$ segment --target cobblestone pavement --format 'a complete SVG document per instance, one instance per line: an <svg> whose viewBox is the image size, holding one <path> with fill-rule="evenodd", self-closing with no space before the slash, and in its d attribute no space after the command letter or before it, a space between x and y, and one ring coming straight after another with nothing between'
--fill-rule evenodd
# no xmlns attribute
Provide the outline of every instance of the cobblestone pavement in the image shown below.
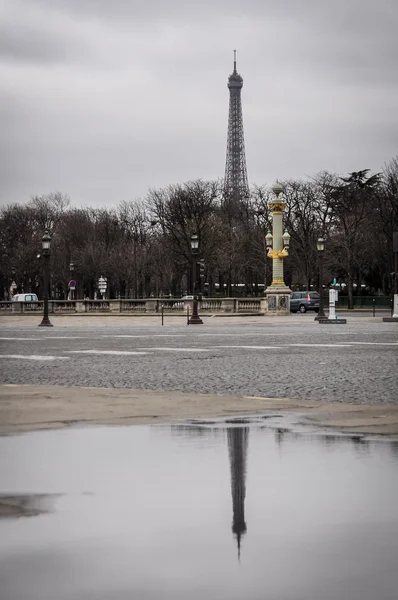
<svg viewBox="0 0 398 600"><path fill-rule="evenodd" d="M12 384L47 384L163 390L176 390L193 392L341 401L355 403L375 403L398 402L398 326L393 323L382 323L381 318L361 317L350 319L347 325L320 325L314 321L314 314L279 318L206 318L203 325L187 327L183 318L166 319L166 326L161 328L159 320L126 318L53 318L54 328L37 328L37 318L2 318L0 322L0 382Z"/></svg>

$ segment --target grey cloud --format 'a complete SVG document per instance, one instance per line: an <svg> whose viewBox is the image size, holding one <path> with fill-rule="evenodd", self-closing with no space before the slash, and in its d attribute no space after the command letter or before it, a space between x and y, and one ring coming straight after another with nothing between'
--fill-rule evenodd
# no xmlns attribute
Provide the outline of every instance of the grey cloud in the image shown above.
<svg viewBox="0 0 398 600"><path fill-rule="evenodd" d="M395 114L398 97L398 84L396 72L398 3L394 0L300 0L216 0L189 1L177 0L14 0L8 3L0 44L0 125L2 132L0 175L0 203L27 199L31 195L59 190L70 194L74 203L109 203L144 195L149 188L194 178L219 178L224 172L229 95L226 85L232 66L232 48L238 47L238 68L244 77L243 100L246 152L250 182L262 183L279 178L307 176L324 169L341 172L368 167L377 171L397 153L398 139Z"/></svg>
<svg viewBox="0 0 398 600"><path fill-rule="evenodd" d="M49 32L43 31L39 31L20 26L13 28L0 24L0 56L3 61L8 59L17 61L36 62L56 62L65 61L71 54L71 48Z"/></svg>
<svg viewBox="0 0 398 600"><path fill-rule="evenodd" d="M65 62L69 60L76 60L77 56L81 60L87 50L84 37L79 30L73 26L73 22L64 20L60 15L50 19L50 15L34 9L32 4L22 4L20 0L16 0L15 3L9 4L3 10L2 18L0 22L0 60L3 64L14 61L39 64Z"/></svg>

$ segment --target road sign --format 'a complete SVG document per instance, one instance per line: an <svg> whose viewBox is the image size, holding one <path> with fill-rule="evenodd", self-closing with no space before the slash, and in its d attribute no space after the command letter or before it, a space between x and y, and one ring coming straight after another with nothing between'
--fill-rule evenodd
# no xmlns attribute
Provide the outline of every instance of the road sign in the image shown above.
<svg viewBox="0 0 398 600"><path fill-rule="evenodd" d="M71 289L75 289L76 287L76 281L74 280L70 280L69 283L69 288Z"/></svg>
<svg viewBox="0 0 398 600"><path fill-rule="evenodd" d="M107 287L107 278L105 278L101 276L98 281L98 287L101 292L102 293L106 291Z"/></svg>

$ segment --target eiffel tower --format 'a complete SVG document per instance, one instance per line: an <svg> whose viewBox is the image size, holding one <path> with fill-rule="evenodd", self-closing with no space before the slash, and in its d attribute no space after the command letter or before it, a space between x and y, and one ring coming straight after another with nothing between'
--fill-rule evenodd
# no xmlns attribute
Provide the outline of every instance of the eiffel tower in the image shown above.
<svg viewBox="0 0 398 600"><path fill-rule="evenodd" d="M246 469L249 427L232 427L227 429L227 435L229 456L231 477L231 489L233 513L232 527L232 531L236 538L238 551L238 558L240 559L241 540L247 529L245 518L246 475Z"/></svg>
<svg viewBox="0 0 398 600"><path fill-rule="evenodd" d="M243 122L241 96L241 90L243 86L243 77L237 72L236 65L236 50L234 50L234 69L228 80L229 96L229 114L227 144L226 163L224 185L224 193L226 201L237 208L241 202L249 197L249 190L246 163L244 140Z"/></svg>

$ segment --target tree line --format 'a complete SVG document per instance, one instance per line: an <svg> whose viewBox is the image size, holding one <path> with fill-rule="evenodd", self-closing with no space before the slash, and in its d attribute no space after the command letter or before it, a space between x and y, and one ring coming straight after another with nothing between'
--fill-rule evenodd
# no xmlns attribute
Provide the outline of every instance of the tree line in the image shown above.
<svg viewBox="0 0 398 600"><path fill-rule="evenodd" d="M3 299L9 299L11 283L15 282L14 292L42 292L41 237L46 229L51 233L51 298L68 298L68 282L71 276L70 263L74 265L73 277L77 282L77 297L95 297L100 276L106 277L108 284L107 296L126 298L177 296L190 292L192 256L190 246L191 234L199 235L200 255L205 264L204 293L208 296L259 296L271 281L271 260L266 258L264 236L272 229L271 216L268 206L273 191L266 185L252 187L249 197L237 201L225 195L222 182L198 180L150 190L144 199L120 202L115 208L79 208L72 205L69 197L59 192L32 198L24 204L8 204L0 210L0 289ZM319 237L325 238L324 285L334 278L346 284L350 306L354 293L360 294L364 286L372 293L391 293L393 261L392 241L393 231L398 231L398 157L391 160L381 173L373 174L367 169L341 176L325 171L308 180L288 180L283 182L285 203L284 224L291 237L289 256L285 261L285 281L293 289L310 289L318 286L318 262L316 242Z"/></svg>

